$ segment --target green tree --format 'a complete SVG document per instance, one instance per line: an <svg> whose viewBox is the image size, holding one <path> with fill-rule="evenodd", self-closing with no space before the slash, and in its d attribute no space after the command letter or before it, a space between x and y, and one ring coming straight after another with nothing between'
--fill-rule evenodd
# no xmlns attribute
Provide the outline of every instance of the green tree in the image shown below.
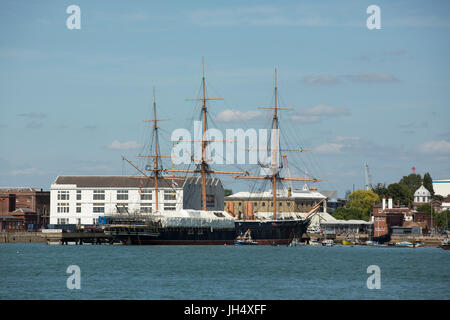
<svg viewBox="0 0 450 320"><path fill-rule="evenodd" d="M431 216L431 205L429 204L424 204L417 207L416 211L426 214L427 216ZM435 215L435 212L433 207L433 215Z"/></svg>
<svg viewBox="0 0 450 320"><path fill-rule="evenodd" d="M357 190L349 195L349 200L347 204L347 208L352 209L358 210L362 212L362 216L364 220L368 221L371 212L373 208L373 203L379 200L379 196L371 190Z"/></svg>
<svg viewBox="0 0 450 320"><path fill-rule="evenodd" d="M371 190L378 195L380 199L388 196L388 191L385 184L379 183Z"/></svg>
<svg viewBox="0 0 450 320"><path fill-rule="evenodd" d="M363 213L361 210L353 208L348 208L342 207L336 209L333 214L333 217L337 219L344 220L364 220L368 221L368 219Z"/></svg>
<svg viewBox="0 0 450 320"><path fill-rule="evenodd" d="M448 228L448 220L450 217L450 210L444 210L444 211L433 214L433 225L443 228Z"/></svg>
<svg viewBox="0 0 450 320"><path fill-rule="evenodd" d="M408 187L412 194L422 185L422 179L420 174L411 174L407 176L403 176L403 178L398 182Z"/></svg>
<svg viewBox="0 0 450 320"><path fill-rule="evenodd" d="M425 173L424 177L423 178L423 186L430 192L432 196L434 196L434 192L433 188L432 179L429 173Z"/></svg>
<svg viewBox="0 0 450 320"><path fill-rule="evenodd" d="M399 183L394 183L389 185L387 189L388 193L389 194L387 195L392 197L394 202L398 202L398 201L403 205L407 206L411 202L413 201L413 197L414 191L411 191L411 190L407 185Z"/></svg>
<svg viewBox="0 0 450 320"><path fill-rule="evenodd" d="M232 194L232 190L230 189L224 189L224 191L225 197L231 195Z"/></svg>

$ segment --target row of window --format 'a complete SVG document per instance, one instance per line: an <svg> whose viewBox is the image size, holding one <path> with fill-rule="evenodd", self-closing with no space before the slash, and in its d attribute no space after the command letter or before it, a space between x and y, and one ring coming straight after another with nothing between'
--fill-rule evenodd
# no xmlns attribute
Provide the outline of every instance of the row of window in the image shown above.
<svg viewBox="0 0 450 320"><path fill-rule="evenodd" d="M153 189L139 189L140 199L143 200L152 200L153 193ZM105 190L95 189L93 192L93 200L105 200ZM164 190L164 200L176 200L176 192L172 190ZM128 190L117 190L117 200L128 200ZM61 190L57 194L57 200L69 200L69 191ZM81 200L81 190L77 190L76 200Z"/></svg>
<svg viewBox="0 0 450 320"><path fill-rule="evenodd" d="M299 205L304 206L312 206L313 204L313 202L300 202ZM286 206L290 207L291 206L291 202L285 202ZM265 207L266 206L266 202L262 202L261 205L263 207ZM284 202L279 202L279 206L282 207ZM258 204L257 202L253 202L254 207L255 206L258 206ZM270 206L273 207L273 202L270 202ZM241 206L242 206L242 202L239 202L238 205ZM268 203L269 205L269 202Z"/></svg>
<svg viewBox="0 0 450 320"><path fill-rule="evenodd" d="M386 231L386 228L384 227L377 227L376 226L375 231Z"/></svg>
<svg viewBox="0 0 450 320"><path fill-rule="evenodd" d="M385 221L385 217L377 217L376 216L375 221L379 221L384 222Z"/></svg>
<svg viewBox="0 0 450 320"><path fill-rule="evenodd" d="M141 203L139 211L141 213L152 213L152 204L148 203ZM57 206L57 213L69 213L69 203L59 203ZM105 213L105 207L103 203L93 204L93 213ZM116 208L118 213L128 213L128 206L127 202L122 204L116 206ZM164 210L172 211L176 210L176 203L164 203L163 206ZM77 203L76 208L76 213L81 213L81 204Z"/></svg>

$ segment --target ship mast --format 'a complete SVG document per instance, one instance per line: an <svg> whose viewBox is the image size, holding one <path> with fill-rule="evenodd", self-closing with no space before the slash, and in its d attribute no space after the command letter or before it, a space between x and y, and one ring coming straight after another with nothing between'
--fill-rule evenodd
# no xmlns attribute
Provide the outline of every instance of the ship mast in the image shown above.
<svg viewBox="0 0 450 320"><path fill-rule="evenodd" d="M185 101L202 101L201 111L202 125L201 156L199 167L199 169L195 170L163 170L169 172L199 173L201 174L202 198L202 210L207 211L206 192L207 175L212 173L219 174L243 174L248 175L248 172L219 171L215 170L210 170L206 157L206 151L207 143L212 142L219 142L220 140L206 140L207 122L207 108L206 102L210 100L223 100L223 98L206 98L206 88L205 73L204 58L202 58L202 98L198 99L185 99ZM193 140L183 140L183 142L197 142L199 141Z"/></svg>
<svg viewBox="0 0 450 320"><path fill-rule="evenodd" d="M278 165L278 159L280 151L306 151L310 149L299 148L295 149L291 148L287 149L283 149L279 148L278 143L278 110L295 110L291 108L282 108L278 107L278 98L277 75L277 69L275 69L275 100L274 107L259 107L259 109L270 109L274 110L273 115L273 123L272 148L267 150L272 150L272 166L269 167L272 169L272 174L264 176L235 176L235 178L240 179L267 179L271 181L272 185L273 218L273 221L277 219L276 215L277 209L277 196L276 192L277 188L277 181L322 181L321 179L309 178L300 178L284 177L280 177L278 169L283 167Z"/></svg>
<svg viewBox="0 0 450 320"><path fill-rule="evenodd" d="M163 121L170 120L168 119L157 119L156 108L156 99L155 88L153 88L153 111L154 119L150 120L143 120L143 122L153 122L152 126L154 135L154 155L138 155L138 157L153 157L153 168L146 168L145 170L153 172L153 176L155 193L155 211L159 211L159 204L158 179L171 179L169 180L178 179L185 179L180 177L172 177L170 178L162 177L160 173L167 171L159 167L159 158L169 158L169 156L165 156L159 155L158 136L158 128L159 130L158 122ZM125 160L147 178L150 179L153 178L147 175L130 161L123 156L121 157ZM142 179L139 177L130 177L133 178Z"/></svg>

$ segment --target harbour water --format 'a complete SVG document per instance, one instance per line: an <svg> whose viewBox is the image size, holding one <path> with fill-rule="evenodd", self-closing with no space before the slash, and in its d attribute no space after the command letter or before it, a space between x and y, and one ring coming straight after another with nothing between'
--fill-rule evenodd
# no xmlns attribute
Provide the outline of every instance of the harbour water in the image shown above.
<svg viewBox="0 0 450 320"><path fill-rule="evenodd" d="M229 300L244 299L248 300L353 299L450 299L450 279L448 271L450 252L437 248L392 248L357 246L312 247L260 246L140 246L74 245L64 246L35 243L31 244L0 244L0 269L2 287L0 299L164 299ZM71 274L65 272L71 264L80 267L81 289L68 289L66 283ZM367 279L373 274L366 271L370 265L377 265L380 269L381 289L367 289Z"/></svg>

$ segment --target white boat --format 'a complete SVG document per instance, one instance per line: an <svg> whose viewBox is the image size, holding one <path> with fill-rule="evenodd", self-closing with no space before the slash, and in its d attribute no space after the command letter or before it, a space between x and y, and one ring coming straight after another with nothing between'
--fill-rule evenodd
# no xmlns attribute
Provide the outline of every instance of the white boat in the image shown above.
<svg viewBox="0 0 450 320"><path fill-rule="evenodd" d="M310 239L309 244L309 245L314 246L319 246L322 244L316 239Z"/></svg>
<svg viewBox="0 0 450 320"><path fill-rule="evenodd" d="M299 246L305 246L306 244L305 242L301 242L298 238L294 238L288 246L290 247Z"/></svg>
<svg viewBox="0 0 450 320"><path fill-rule="evenodd" d="M325 246L330 247L335 245L334 241L331 239L326 239L322 241L322 245Z"/></svg>
<svg viewBox="0 0 450 320"><path fill-rule="evenodd" d="M399 242L395 243L395 246L400 247L414 247L414 244L406 241L402 241L404 242Z"/></svg>

